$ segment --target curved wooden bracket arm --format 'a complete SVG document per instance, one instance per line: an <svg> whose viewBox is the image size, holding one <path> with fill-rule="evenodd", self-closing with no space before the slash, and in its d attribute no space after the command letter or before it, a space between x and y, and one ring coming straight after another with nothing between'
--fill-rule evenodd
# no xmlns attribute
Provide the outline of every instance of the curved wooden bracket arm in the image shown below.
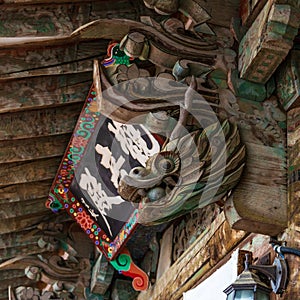
<svg viewBox="0 0 300 300"><path fill-rule="evenodd" d="M148 275L133 262L130 253L125 247L120 253L116 259L111 261L110 262L115 269L121 274L125 276L133 278L132 287L137 291L142 291L147 290L149 284L149 280Z"/></svg>

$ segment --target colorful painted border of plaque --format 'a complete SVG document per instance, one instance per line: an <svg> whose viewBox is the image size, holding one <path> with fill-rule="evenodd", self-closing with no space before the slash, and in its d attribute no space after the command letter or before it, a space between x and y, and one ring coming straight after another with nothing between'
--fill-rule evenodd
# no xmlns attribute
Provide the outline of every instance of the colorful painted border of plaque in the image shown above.
<svg viewBox="0 0 300 300"><path fill-rule="evenodd" d="M75 170L83 156L88 143L96 125L99 120L100 114L98 111L96 99L96 94L93 84L77 123L75 129L53 183L51 187L46 206L54 212L65 209L69 214L81 227L95 244L109 260L113 260L116 256L131 234L135 229L137 225L138 209L135 209L131 216L120 231L114 240L110 239L97 223L84 206L77 200L69 189L74 176Z"/></svg>

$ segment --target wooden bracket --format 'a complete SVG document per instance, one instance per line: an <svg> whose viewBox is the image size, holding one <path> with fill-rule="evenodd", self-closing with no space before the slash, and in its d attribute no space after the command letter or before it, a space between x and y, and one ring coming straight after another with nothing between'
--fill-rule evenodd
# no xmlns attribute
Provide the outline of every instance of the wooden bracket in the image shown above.
<svg viewBox="0 0 300 300"><path fill-rule="evenodd" d="M149 284L149 280L148 275L135 264L132 259L130 253L125 247L120 253L115 260L109 261L112 265L120 274L133 278L132 287L137 291L142 291L147 290Z"/></svg>

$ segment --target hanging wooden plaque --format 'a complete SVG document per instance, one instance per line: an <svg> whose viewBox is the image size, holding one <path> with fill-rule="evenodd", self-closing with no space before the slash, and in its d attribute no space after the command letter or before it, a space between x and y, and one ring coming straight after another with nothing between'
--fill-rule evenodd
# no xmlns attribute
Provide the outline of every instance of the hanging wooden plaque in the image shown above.
<svg viewBox="0 0 300 300"><path fill-rule="evenodd" d="M122 124L112 120L100 114L97 107L95 90L92 86L62 161L50 190L47 206L56 212L61 209L65 209L69 214L80 226L109 260L113 260L137 226L138 208L135 204L123 200L118 194L117 190L119 181L122 175L127 174L132 168L144 165L150 156L160 151L160 145L147 129L141 125Z"/></svg>

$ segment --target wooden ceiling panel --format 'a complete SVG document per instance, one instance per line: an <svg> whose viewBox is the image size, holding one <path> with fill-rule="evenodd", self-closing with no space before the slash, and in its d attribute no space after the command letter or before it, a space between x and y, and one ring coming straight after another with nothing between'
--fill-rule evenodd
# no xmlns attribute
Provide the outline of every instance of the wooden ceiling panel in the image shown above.
<svg viewBox="0 0 300 300"><path fill-rule="evenodd" d="M70 42L63 45L43 47L40 42L31 48L25 48L22 39L19 45L22 48L12 49L2 49L0 52L0 79L36 76L41 75L51 75L69 73L74 73L86 71L92 71L92 58L99 57L106 53L107 41L82 42L78 44L70 43ZM14 42L14 38L8 39L6 37L2 44L2 40L0 37L0 46L5 46L9 41ZM18 76L17 72L24 72L28 72ZM28 38L28 40L36 40L33 38Z"/></svg>
<svg viewBox="0 0 300 300"><path fill-rule="evenodd" d="M51 179L26 183L22 184L10 184L4 187L0 188L0 205L2 205L6 203L12 203L21 201L25 201L31 199L36 199L41 197L45 197L45 199L47 198L51 184L53 180L53 178L51 178Z"/></svg>
<svg viewBox="0 0 300 300"><path fill-rule="evenodd" d="M45 206L46 199L44 198L39 198L37 199L24 201L16 203L11 203L3 204L1 205L0 218L3 219L7 219L14 218L33 213L39 213L39 212L43 213L48 210Z"/></svg>
<svg viewBox="0 0 300 300"><path fill-rule="evenodd" d="M36 244L38 239L41 235L41 233L37 234L38 230L22 230L18 232L12 232L0 235L0 249L10 248L16 246L23 246L32 244ZM0 270L0 278L4 278L5 277L1 277L3 270Z"/></svg>
<svg viewBox="0 0 300 300"><path fill-rule="evenodd" d="M16 140L10 141L0 141L0 164L5 163L18 162L31 160L38 159L62 156L68 144L71 134L64 134L62 135L57 135L57 136L23 139Z"/></svg>
<svg viewBox="0 0 300 300"><path fill-rule="evenodd" d="M80 26L88 22L90 18L91 4L90 2L86 3L74 3L52 4L45 4L28 6L5 6L1 8L0 15L0 19L2 20L6 18L14 22L3 22L0 27L0 36L7 37L11 37L16 36L20 37L25 36L52 36L67 35Z"/></svg>
<svg viewBox="0 0 300 300"><path fill-rule="evenodd" d="M63 134L72 132L76 123L77 119L82 108L82 103L76 103L57 107L38 110L0 114L0 140L9 140L31 138Z"/></svg>
<svg viewBox="0 0 300 300"><path fill-rule="evenodd" d="M82 73L53 76L43 76L14 80L10 80L2 83L0 87L0 113L9 112L13 112L21 110L36 108L40 108L57 105L80 102L83 104L92 82L92 72L84 72Z"/></svg>
<svg viewBox="0 0 300 300"><path fill-rule="evenodd" d="M54 158L50 158L32 161L26 162L19 162L4 164L0 165L0 187L4 187L13 184L17 184L24 183L33 182L50 179L53 179L56 173L62 157L56 157Z"/></svg>
<svg viewBox="0 0 300 300"><path fill-rule="evenodd" d="M24 215L17 217L8 219L0 220L0 234L4 234L15 231L18 231L25 228L38 225L40 222L45 221L51 216L52 212L46 209L43 213L39 212L34 214Z"/></svg>
<svg viewBox="0 0 300 300"><path fill-rule="evenodd" d="M7 259L11 259L17 256L24 255L30 255L39 254L45 252L46 252L46 250L39 247L37 243L32 243L32 244L21 246L19 246L15 245L15 246L10 248L8 247L4 249L0 249L0 257L4 257ZM24 271L23 269L23 273L24 275ZM0 261L1 263L1 258ZM1 272L0 275L1 277Z"/></svg>

